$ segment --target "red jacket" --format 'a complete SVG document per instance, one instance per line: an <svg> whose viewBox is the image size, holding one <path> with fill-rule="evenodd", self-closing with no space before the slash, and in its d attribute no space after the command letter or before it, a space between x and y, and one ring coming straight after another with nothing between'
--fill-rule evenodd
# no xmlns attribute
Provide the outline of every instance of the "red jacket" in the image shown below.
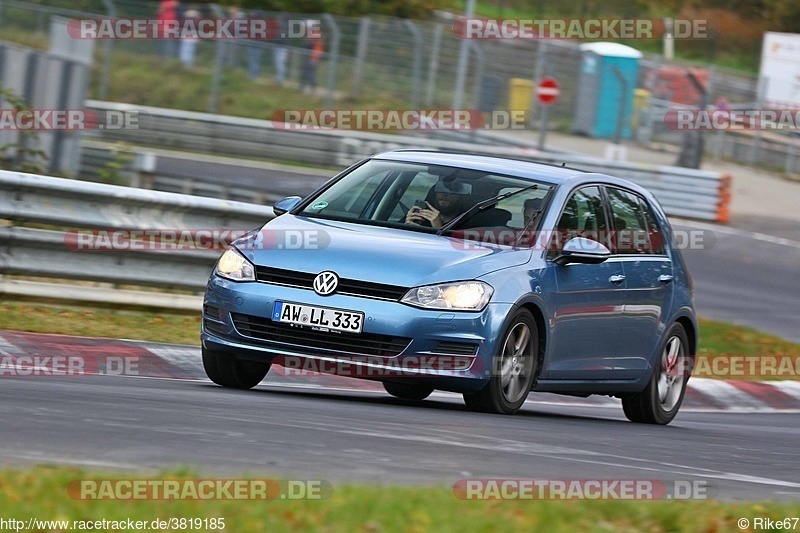
<svg viewBox="0 0 800 533"><path fill-rule="evenodd" d="M162 0L158 11L157 18L159 22L159 36L163 38L165 35L164 22L169 21L178 21L178 10L177 12L178 2L175 0Z"/></svg>

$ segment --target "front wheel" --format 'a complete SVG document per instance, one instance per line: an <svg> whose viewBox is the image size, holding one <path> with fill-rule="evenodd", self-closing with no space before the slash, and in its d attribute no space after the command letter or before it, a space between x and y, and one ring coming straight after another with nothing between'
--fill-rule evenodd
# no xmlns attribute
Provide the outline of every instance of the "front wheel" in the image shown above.
<svg viewBox="0 0 800 533"><path fill-rule="evenodd" d="M259 384L270 370L271 364L239 360L235 357L229 356L202 348L202 355L203 365L207 375L211 381L224 387L244 389L250 389Z"/></svg>
<svg viewBox="0 0 800 533"><path fill-rule="evenodd" d="M512 414L518 411L526 400L534 380L537 367L537 356L539 348L539 337L533 316L525 309L520 309L512 318L502 338L500 352L493 357L490 381L482 390L472 394L464 394L464 400L467 407L474 411L503 414Z"/></svg>
<svg viewBox="0 0 800 533"><path fill-rule="evenodd" d="M623 409L627 418L632 422L665 425L670 423L677 414L684 396L691 366L692 357L689 353L689 344L687 335L682 325L675 323L669 330L658 361L653 371L647 386L642 392L621 397Z"/></svg>

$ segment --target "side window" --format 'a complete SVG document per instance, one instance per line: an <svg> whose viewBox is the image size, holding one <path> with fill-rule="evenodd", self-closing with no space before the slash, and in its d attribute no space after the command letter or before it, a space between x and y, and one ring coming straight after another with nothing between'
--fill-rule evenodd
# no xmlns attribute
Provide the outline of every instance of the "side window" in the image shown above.
<svg viewBox="0 0 800 533"><path fill-rule="evenodd" d="M640 208L645 217L647 224L650 248L653 254L657 254L661 255L666 254L665 245L665 239L652 209L643 198L639 198Z"/></svg>
<svg viewBox="0 0 800 533"><path fill-rule="evenodd" d="M639 197L632 193L611 187L607 187L607 191L615 230L613 242L616 253L625 254L654 254L647 229L648 227L645 217L645 212L641 209Z"/></svg>
<svg viewBox="0 0 800 533"><path fill-rule="evenodd" d="M569 239L576 237L582 237L603 243L607 246L608 226L603 205L603 199L599 186L589 186L575 191L568 201L559 220L555 237L557 241L551 249L551 253L557 253Z"/></svg>

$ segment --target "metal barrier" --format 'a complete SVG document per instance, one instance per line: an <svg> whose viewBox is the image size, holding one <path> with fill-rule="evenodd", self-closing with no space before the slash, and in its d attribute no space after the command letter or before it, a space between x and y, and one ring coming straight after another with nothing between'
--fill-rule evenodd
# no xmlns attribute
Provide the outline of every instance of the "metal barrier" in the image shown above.
<svg viewBox="0 0 800 533"><path fill-rule="evenodd" d="M105 102L89 101L87 105L98 112L113 111L134 111L139 113L139 129L99 130L94 134L107 141L123 141L135 145L152 146L255 159L268 159L334 167L341 167L377 152L399 148L438 149L510 157L560 165L565 164L594 172L602 172L632 181L652 190L663 206L667 214L699 219L727 222L731 179L729 175L676 167L635 164L597 159L573 154L554 154L523 147L495 146L408 136L355 131L319 130L294 130L277 128L269 121Z"/></svg>
<svg viewBox="0 0 800 533"><path fill-rule="evenodd" d="M178 194L14 172L0 171L0 218L20 222L32 222L74 228L107 229L167 229L252 228L260 226L273 215L272 208L239 202Z"/></svg>
<svg viewBox="0 0 800 533"><path fill-rule="evenodd" d="M196 252L125 251L121 250L83 252L69 248L70 234L64 232L18 227L0 227L0 246L3 250L0 254L0 273L70 280L84 280L117 284L198 290L203 288L213 266L222 251Z"/></svg>
<svg viewBox="0 0 800 533"><path fill-rule="evenodd" d="M17 222L31 222L55 226L68 231L47 230L24 227L0 227L0 273L59 279L84 280L119 284L202 290L220 250L171 252L155 249L147 251L131 250L105 250L86 252L76 250L79 229L111 230L154 230L158 229L193 230L247 230L258 227L274 216L271 207L163 192L11 172L0 172L0 218Z"/></svg>
<svg viewBox="0 0 800 533"><path fill-rule="evenodd" d="M86 140L82 144L82 156L79 177L83 180L222 199L270 206L285 196L306 194L328 180L334 173L328 170L265 162L165 150L125 146L117 144Z"/></svg>

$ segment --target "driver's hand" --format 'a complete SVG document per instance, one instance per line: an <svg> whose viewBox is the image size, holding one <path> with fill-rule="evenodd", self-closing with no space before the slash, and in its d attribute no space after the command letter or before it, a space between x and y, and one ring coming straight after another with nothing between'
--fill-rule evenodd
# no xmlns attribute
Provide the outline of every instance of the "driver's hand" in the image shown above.
<svg viewBox="0 0 800 533"><path fill-rule="evenodd" d="M426 201L427 208L420 208L415 206L410 209L406 217L406 222L414 224L419 224L421 220L426 220L430 223L432 228L439 228L444 224L440 216L440 212L428 202Z"/></svg>
<svg viewBox="0 0 800 533"><path fill-rule="evenodd" d="M416 206L412 206L409 210L406 215L405 219L405 223L419 225L423 218L420 214L420 208Z"/></svg>

